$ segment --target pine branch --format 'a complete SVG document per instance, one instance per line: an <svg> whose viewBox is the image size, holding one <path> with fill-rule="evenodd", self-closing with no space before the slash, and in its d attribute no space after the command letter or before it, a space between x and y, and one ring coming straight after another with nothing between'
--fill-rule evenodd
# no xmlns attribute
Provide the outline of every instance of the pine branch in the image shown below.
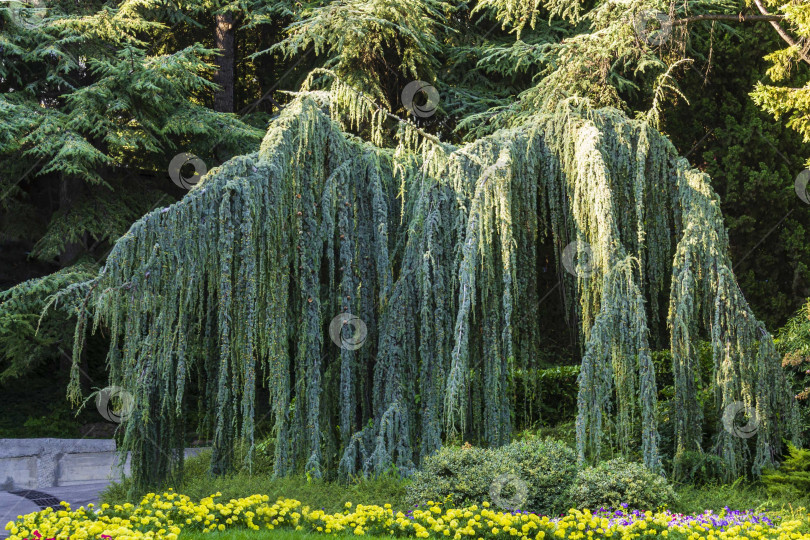
<svg viewBox="0 0 810 540"><path fill-rule="evenodd" d="M775 21L770 21L771 25L777 32L783 40L796 50L804 62L810 64L810 57L801 48L792 36L791 36ZM754 0L755 5L764 16L771 16L760 0Z"/></svg>

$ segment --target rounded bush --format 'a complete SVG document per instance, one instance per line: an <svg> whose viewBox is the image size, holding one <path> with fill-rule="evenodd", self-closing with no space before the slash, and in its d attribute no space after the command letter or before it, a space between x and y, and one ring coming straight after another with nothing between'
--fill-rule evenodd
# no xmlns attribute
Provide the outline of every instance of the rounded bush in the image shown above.
<svg viewBox="0 0 810 540"><path fill-rule="evenodd" d="M499 448L485 449L467 446L461 447L444 447L436 454L426 459L421 468L415 475L409 489L409 499L412 504L424 504L430 501L445 501L449 496L455 505L476 504L487 501L498 509L507 510L519 509L545 514L559 513L565 509L565 496L576 474L576 456L573 450L561 442L548 440L518 441Z"/></svg>
<svg viewBox="0 0 810 540"><path fill-rule="evenodd" d="M625 505L630 509L653 510L659 507L673 505L676 500L675 492L663 477L654 473L639 463L630 462L622 458L616 458L582 470L569 490L567 499L569 507L596 509L603 507L618 508Z"/></svg>

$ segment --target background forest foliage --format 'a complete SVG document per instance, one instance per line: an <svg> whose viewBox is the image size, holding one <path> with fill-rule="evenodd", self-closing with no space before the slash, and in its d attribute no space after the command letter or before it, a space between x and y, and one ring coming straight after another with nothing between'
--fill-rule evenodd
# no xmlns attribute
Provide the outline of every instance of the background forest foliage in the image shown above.
<svg viewBox="0 0 810 540"><path fill-rule="evenodd" d="M9 426L44 418L63 418L66 433L77 428L55 396L64 394L75 325L85 284L106 261L114 244L142 214L178 201L187 192L167 174L172 158L183 151L197 155L210 170L236 156L256 153L270 122L276 121L304 84L319 88L333 83L324 68L383 108L440 141L460 146L505 128L519 128L539 112L552 113L572 104L583 112L609 106L659 129L692 165L710 176L725 218L734 273L755 315L774 334L789 382L799 398L804 435L810 430L808 407L810 356L810 206L795 193L795 178L810 162L810 6L800 1L723 1L582 0L442 2L431 0L355 0L320 2L124 0L108 1L0 2L0 386L8 396L22 386L39 389L23 409L6 400L2 409ZM565 425L576 417L577 384L583 347L570 288L556 286L562 271L550 238L539 247L536 265L540 329L530 361L509 371L507 401L515 430ZM674 377L666 327L652 327L650 337L661 419L673 414ZM106 385L104 365L109 336L104 327L89 342L78 362L83 393ZM433 84L439 97L432 115L414 114L402 92L415 79ZM708 425L712 419L712 350L706 345L698 353L698 372L708 393L699 400ZM258 389L256 432L273 442L273 422L267 419L271 390ZM711 465L701 453L680 455L682 475ZM209 438L192 412L182 427L183 438ZM674 449L676 435L662 422L661 447ZM661 27L638 25L659 12ZM191 398L205 391L192 387Z"/></svg>

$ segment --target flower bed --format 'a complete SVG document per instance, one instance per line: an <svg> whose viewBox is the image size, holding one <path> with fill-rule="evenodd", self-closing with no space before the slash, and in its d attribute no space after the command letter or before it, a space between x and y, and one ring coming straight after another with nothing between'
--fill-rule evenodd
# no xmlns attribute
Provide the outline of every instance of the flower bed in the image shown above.
<svg viewBox="0 0 810 540"><path fill-rule="evenodd" d="M305 506L295 499L280 499L272 503L265 494L218 502L219 493L195 503L189 497L169 491L162 494L149 494L137 505L131 504L72 509L64 503L66 509L56 511L49 509L24 516L6 526L12 540L34 539L114 539L163 538L175 540L184 529L207 532L234 529L283 529L322 533L426 538L543 540L567 539L572 540L611 538L626 540L652 536L659 536L690 540L752 539L810 540L807 530L808 515L781 519L751 512L726 511L689 516L662 511L654 512L602 509L595 511L571 509L566 516L552 517L520 512L505 513L492 510L486 502L479 506L454 508L432 503L426 508L417 508L406 513L394 511L390 505L347 505L344 512L332 514Z"/></svg>
<svg viewBox="0 0 810 540"><path fill-rule="evenodd" d="M736 526L740 527L761 525L774 528L774 520L779 521L779 516L773 517L764 514L751 511L735 511L727 507L720 513L709 511L696 515L687 515L662 511L657 513L655 517L667 520L668 529L681 527L685 528L708 527L722 530L726 528ZM608 527L615 524L622 526L628 526L638 521L642 521L647 519L649 512L643 512L639 510L627 511L627 506L623 505L622 509L617 510L601 508L594 512L594 517L607 520Z"/></svg>

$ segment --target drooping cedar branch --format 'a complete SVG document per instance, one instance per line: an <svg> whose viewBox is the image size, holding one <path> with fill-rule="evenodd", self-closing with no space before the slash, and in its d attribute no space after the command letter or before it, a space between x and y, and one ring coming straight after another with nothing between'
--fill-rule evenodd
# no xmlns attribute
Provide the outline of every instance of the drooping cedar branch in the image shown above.
<svg viewBox="0 0 810 540"><path fill-rule="evenodd" d="M169 474L179 462L163 448L180 448L188 403L187 384L200 380L203 423L214 431L213 470L226 470L240 441L253 448L257 385L268 385L275 433L275 473L281 476L303 468L313 476L381 473L393 466L406 473L454 432L487 445L508 442L512 426L507 392L513 370L523 367L538 348L537 250L547 236L559 250L573 241L592 250L591 272L561 276L575 299L584 344L576 429L580 458L596 457L608 443L626 453L639 451L647 465L660 471L656 381L649 346L650 321L669 320L675 379L675 432L679 451L698 448L704 428L697 405L696 340L710 337L715 351L716 407L719 412L739 400L756 408L760 420L755 456L720 426L715 450L727 460L732 475L769 465L783 438L793 435L796 413L769 336L752 314L731 273L726 230L707 176L690 168L662 135L610 108L583 115L567 108L458 148L432 140L407 123L397 126L395 148L384 148L390 115L335 77L330 92L302 92L271 125L258 153L233 159L212 171L181 202L143 217L117 243L90 294L95 326L104 324L113 336L109 356L111 381L133 392L135 411L125 426L124 448L133 451L133 471L139 484L150 484ZM369 331L363 346L338 348L329 335L330 320L348 312L361 319ZM84 336L79 331L74 354L79 356ZM669 293L669 314L658 299Z"/></svg>

